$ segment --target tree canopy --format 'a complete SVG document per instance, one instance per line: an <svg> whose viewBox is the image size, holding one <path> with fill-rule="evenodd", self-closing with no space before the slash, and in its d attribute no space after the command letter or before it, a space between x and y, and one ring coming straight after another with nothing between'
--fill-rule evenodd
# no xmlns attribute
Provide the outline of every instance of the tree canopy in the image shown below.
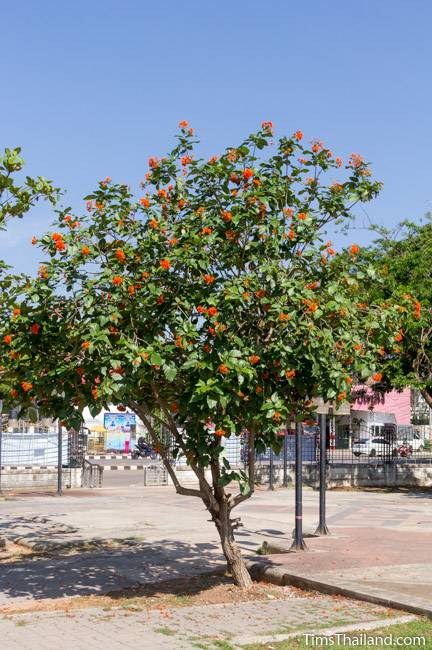
<svg viewBox="0 0 432 650"><path fill-rule="evenodd" d="M253 493L255 450L280 447L278 432L292 416L300 420L313 417L313 396L342 402L348 398L352 384L376 376L381 351L398 349L404 336L404 316L411 299L369 301L364 278L380 284L381 276L355 243L341 256L322 235L327 225L348 219L353 205L375 198L382 184L372 179L369 165L356 153L345 162L317 140L307 145L300 130L275 142L270 121L240 144L206 160L196 157L194 130L181 121L176 146L165 158L150 158L140 197L134 196L129 187L106 178L85 199L85 209L76 214L70 206L58 211L53 230L32 240L46 256L35 278L14 279L14 305L2 311L2 359L5 400L25 407L36 403L42 413L59 417L69 426L79 427L85 405L95 414L112 403L131 408L146 424L179 493L201 497L217 527L228 564L238 585L251 584L234 539L231 510ZM183 454L198 477L198 489L182 487L172 468L172 455L154 422L161 423L173 434L174 456ZM222 454L225 439L248 431L248 472L233 468ZM239 493L227 493L225 487L234 480L239 484Z"/></svg>
<svg viewBox="0 0 432 650"><path fill-rule="evenodd" d="M431 215L426 215L426 220L420 224L407 221L403 222L393 231L382 231L381 236L372 248L364 253L375 265L378 273L383 275L385 282L370 288L370 300L380 300L402 295L408 303L406 307L407 313L403 347L400 354L384 354L381 360L384 388L412 386L419 388L428 405L432 408L432 227Z"/></svg>

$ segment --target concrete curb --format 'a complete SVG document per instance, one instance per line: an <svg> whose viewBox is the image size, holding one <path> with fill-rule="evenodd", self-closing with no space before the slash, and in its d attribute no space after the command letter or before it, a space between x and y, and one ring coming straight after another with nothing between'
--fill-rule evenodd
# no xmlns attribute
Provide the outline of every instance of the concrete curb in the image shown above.
<svg viewBox="0 0 432 650"><path fill-rule="evenodd" d="M414 614L432 618L432 603L430 607L419 606L406 602L404 602L382 596L378 596L336 585L289 573L284 568L267 565L263 563L250 560L246 560L246 565L253 579L271 583L278 585L290 585L308 591L315 591L330 595L339 595L395 609L409 612Z"/></svg>
<svg viewBox="0 0 432 650"><path fill-rule="evenodd" d="M101 465L98 467L102 467L104 471L127 471L142 470L146 467L148 466L144 465L117 465L107 466Z"/></svg>

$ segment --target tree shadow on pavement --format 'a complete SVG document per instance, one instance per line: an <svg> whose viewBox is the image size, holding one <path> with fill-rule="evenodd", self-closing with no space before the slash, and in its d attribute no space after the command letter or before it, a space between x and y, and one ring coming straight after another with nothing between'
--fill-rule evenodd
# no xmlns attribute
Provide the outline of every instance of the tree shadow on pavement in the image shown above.
<svg viewBox="0 0 432 650"><path fill-rule="evenodd" d="M0 606L11 605L16 598L20 601L77 596L99 595L131 588L153 585L202 573L223 570L225 564L218 545L209 543L190 544L171 540L161 540L153 543L138 543L131 547L93 552L79 553L66 556L55 555L15 563L9 562L0 563Z"/></svg>

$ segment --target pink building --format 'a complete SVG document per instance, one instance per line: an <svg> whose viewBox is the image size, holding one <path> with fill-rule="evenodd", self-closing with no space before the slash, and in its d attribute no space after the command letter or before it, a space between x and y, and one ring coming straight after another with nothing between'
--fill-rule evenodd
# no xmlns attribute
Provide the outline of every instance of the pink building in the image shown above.
<svg viewBox="0 0 432 650"><path fill-rule="evenodd" d="M332 428L334 433L330 433L330 446L334 448L350 448L352 438L360 437L363 433L366 437L370 435L381 436L388 424L399 425L410 425L411 419L411 390L407 388L399 392L394 390L386 394L382 394L373 390L366 385L357 385L352 392L352 397L354 398L349 415L335 415Z"/></svg>
<svg viewBox="0 0 432 650"><path fill-rule="evenodd" d="M368 386L363 385L355 387L353 394L356 398L352 406L352 417L360 417L369 423L392 423L409 425L411 420L411 389L407 388L399 392L395 390L385 394L381 394L374 391Z"/></svg>

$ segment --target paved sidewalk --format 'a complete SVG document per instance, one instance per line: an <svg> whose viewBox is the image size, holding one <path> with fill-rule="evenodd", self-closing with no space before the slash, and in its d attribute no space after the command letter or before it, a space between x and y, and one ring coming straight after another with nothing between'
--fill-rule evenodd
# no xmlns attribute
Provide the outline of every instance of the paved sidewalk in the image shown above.
<svg viewBox="0 0 432 650"><path fill-rule="evenodd" d="M365 599L379 599L417 613L423 613L432 617L432 534L381 528L356 528L334 527L332 536L307 539L308 550L303 552L276 554L263 557L257 565L267 565L267 577L281 579L281 584L289 584L322 590L326 593L356 594Z"/></svg>
<svg viewBox="0 0 432 650"><path fill-rule="evenodd" d="M112 549L59 557L40 558L12 563L0 563L0 607L24 601L103 593L141 584L192 575L224 566L215 529L199 499L180 497L170 488L119 488L70 492L60 499L50 496L1 501L0 536L25 539L31 544L53 539L61 542L120 539L122 543ZM301 580L314 578L331 585L399 599L403 596L407 605L411 603L430 607L432 578L432 505L430 493L329 492L328 497L328 522L333 536L307 540L312 552L270 557L270 562ZM237 510L245 526L237 531L237 538L245 554L257 561L255 550L266 540L290 546L293 523L294 490L288 489L272 492L261 490ZM304 495L305 530L314 530L317 522L318 493L306 489Z"/></svg>
<svg viewBox="0 0 432 650"><path fill-rule="evenodd" d="M129 648L144 650L190 650L195 647L212 649L218 647L237 648L245 644L275 638L283 638L294 632L317 631L328 627L341 629L350 624L355 630L366 623L382 621L386 624L396 621L394 612L364 603L321 596L313 598L295 598L280 601L243 603L171 608L160 611L154 610L135 612L118 609L109 611L97 610L75 611L65 614L55 613L23 615L0 619L0 637L4 648L8 650L52 650L57 647L67 650L113 650Z"/></svg>

